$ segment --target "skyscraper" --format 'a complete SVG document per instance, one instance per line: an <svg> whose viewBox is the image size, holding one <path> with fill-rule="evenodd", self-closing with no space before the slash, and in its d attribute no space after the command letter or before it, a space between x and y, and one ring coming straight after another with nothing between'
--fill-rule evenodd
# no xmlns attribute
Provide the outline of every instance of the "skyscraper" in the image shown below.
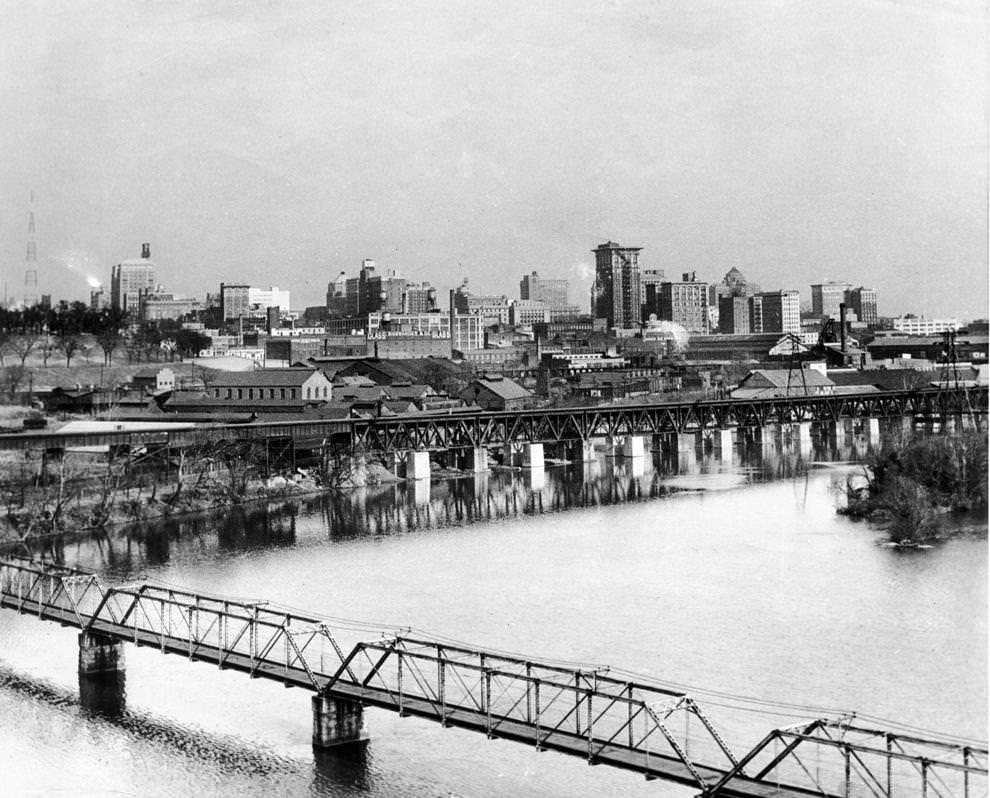
<svg viewBox="0 0 990 798"><path fill-rule="evenodd" d="M877 292L873 289L860 286L848 292L847 302L855 313L859 321L874 326L878 321L877 298Z"/></svg>
<svg viewBox="0 0 990 798"><path fill-rule="evenodd" d="M852 288L851 284L844 282L827 281L823 283L811 285L812 295L812 310L815 315L821 317L827 316L835 319L839 319L839 305L845 302L847 292Z"/></svg>
<svg viewBox="0 0 990 798"><path fill-rule="evenodd" d="M640 292L641 316L643 321L647 320L651 314L656 314L659 319L660 286L665 280L665 272L661 269L641 269L640 280Z"/></svg>
<svg viewBox="0 0 990 798"><path fill-rule="evenodd" d="M243 283L232 284L228 283L220 283L220 296L221 316L223 321L234 320L250 315L250 285Z"/></svg>
<svg viewBox="0 0 990 798"><path fill-rule="evenodd" d="M801 333L800 308L800 293L796 290L780 290L760 293L762 308L762 328L758 331L765 332Z"/></svg>
<svg viewBox="0 0 990 798"><path fill-rule="evenodd" d="M520 300L542 301L549 306L566 306L568 302L568 281L563 279L548 279L540 278L537 272L533 271L530 275L524 275L520 283Z"/></svg>
<svg viewBox="0 0 990 798"><path fill-rule="evenodd" d="M142 293L154 290L156 283L156 267L150 259L150 244L142 243L141 258L125 260L113 267L111 275L111 304L113 308L137 315L140 311L140 298Z"/></svg>
<svg viewBox="0 0 990 798"><path fill-rule="evenodd" d="M750 297L744 296L723 295L718 297L719 313L719 332L725 334L747 334L751 332L750 323L751 325Z"/></svg>
<svg viewBox="0 0 990 798"><path fill-rule="evenodd" d="M705 333L709 332L709 283L697 281L693 274L682 274L682 282L663 282L660 287L660 319L674 322L684 327L688 332Z"/></svg>
<svg viewBox="0 0 990 798"><path fill-rule="evenodd" d="M596 257L596 273L592 296L592 315L597 318L605 318L609 327L627 329L639 327L641 311L640 269L638 263L638 255L642 248L629 248L609 241L592 250Z"/></svg>

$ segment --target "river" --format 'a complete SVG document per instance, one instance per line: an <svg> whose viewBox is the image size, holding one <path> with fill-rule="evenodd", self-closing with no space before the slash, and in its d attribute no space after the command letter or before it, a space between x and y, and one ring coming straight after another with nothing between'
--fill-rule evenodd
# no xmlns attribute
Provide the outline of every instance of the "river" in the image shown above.
<svg viewBox="0 0 990 798"><path fill-rule="evenodd" d="M739 695L776 702L730 729L743 751L770 729L830 711L852 710L914 728L987 739L987 524L975 522L944 544L923 551L889 548L879 530L836 514L839 488L856 465L839 462L855 453L833 447L801 453L780 446L737 454L730 464L713 457L655 463L641 476L622 461L602 460L590 478L577 467L549 467L542 481L519 471L435 482L427 495L399 485L166 523L68 542L57 551L67 564L96 569L110 582L154 581L243 598L264 598L319 615L363 621L343 634L368 637L403 628L534 658L610 666L688 689L716 722L739 709ZM697 792L531 748L372 709L365 712L371 741L356 753L313 753L309 694L128 645L123 688L80 701L75 630L0 611L0 749L4 794L13 795L615 796L692 795Z"/></svg>

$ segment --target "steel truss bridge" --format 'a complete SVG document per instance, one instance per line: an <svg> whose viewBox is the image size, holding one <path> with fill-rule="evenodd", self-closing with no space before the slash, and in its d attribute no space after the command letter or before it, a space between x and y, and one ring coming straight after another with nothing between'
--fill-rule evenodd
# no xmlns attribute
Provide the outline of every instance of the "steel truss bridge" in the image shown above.
<svg viewBox="0 0 990 798"><path fill-rule="evenodd" d="M27 559L0 559L0 606L79 629L91 636L157 648L162 652L298 687L352 705L373 706L577 757L595 765L606 765L697 788L703 795L735 798L829 796L976 798L987 795L987 748L860 726L850 718L815 719L796 727L772 729L753 749L740 755L721 734L703 708L686 693L612 677L608 669L578 669L401 635L356 643L346 651L331 622L278 608L266 602L246 602L148 584L108 587L93 573Z"/></svg>
<svg viewBox="0 0 990 798"><path fill-rule="evenodd" d="M207 425L175 430L166 423L155 429L88 432L66 434L38 432L0 435L0 450L38 450L110 445L135 450L144 447L150 450L179 449L209 442L267 446L275 457L290 456L295 450L331 444L339 451L389 452L426 449L434 451L528 443L567 443L607 436L677 434L729 428L754 428L803 422L840 423L845 419L908 418L919 421L943 421L951 417L986 417L988 401L988 386L949 387L834 395L790 396L761 399L728 399L673 403L647 403L616 406L504 411L473 411L345 420L303 420L235 425Z"/></svg>

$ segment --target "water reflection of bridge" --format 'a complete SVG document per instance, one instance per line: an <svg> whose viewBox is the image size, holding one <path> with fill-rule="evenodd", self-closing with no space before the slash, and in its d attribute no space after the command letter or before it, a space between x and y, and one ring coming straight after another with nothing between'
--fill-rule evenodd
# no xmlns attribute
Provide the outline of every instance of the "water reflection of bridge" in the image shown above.
<svg viewBox="0 0 990 798"><path fill-rule="evenodd" d="M537 515L570 509L604 506L659 498L699 489L699 482L682 477L723 477L708 483L709 487L741 486L803 475L816 462L856 460L878 443L860 435L856 438L811 441L783 438L764 444L736 446L731 454L710 448L688 451L657 451L651 457L635 458L598 457L594 461L576 462L549 468L502 469L433 481L411 481L367 487L322 498L319 503L333 538L393 533L493 521L524 515Z"/></svg>
<svg viewBox="0 0 990 798"><path fill-rule="evenodd" d="M757 444L741 445L726 453L709 444L688 452L656 451L648 458L610 458L602 454L593 461L533 469L502 469L428 481L404 481L238 506L113 529L89 531L84 536L96 552L92 565L125 580L146 565L161 565L169 561L173 544L226 553L295 545L299 516L321 514L332 540L468 525L523 516L657 499L686 491L768 482L800 476L819 462L858 460L878 442L862 435L846 438L803 439L780 437ZM55 536L22 543L18 550L64 562L73 536Z"/></svg>

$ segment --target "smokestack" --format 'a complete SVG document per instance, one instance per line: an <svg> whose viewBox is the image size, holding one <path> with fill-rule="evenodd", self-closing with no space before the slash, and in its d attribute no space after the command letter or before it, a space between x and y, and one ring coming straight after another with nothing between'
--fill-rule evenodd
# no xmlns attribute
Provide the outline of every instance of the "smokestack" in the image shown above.
<svg viewBox="0 0 990 798"><path fill-rule="evenodd" d="M150 243L142 243L141 258L144 259L150 259L151 256L150 251Z"/></svg>
<svg viewBox="0 0 990 798"><path fill-rule="evenodd" d="M840 303L839 307L840 335L840 350L844 355L846 352L846 307L845 303Z"/></svg>
<svg viewBox="0 0 990 798"><path fill-rule="evenodd" d="M452 360L454 355L455 333L455 292L452 288L449 292L449 313L450 335L450 342L451 358Z"/></svg>

